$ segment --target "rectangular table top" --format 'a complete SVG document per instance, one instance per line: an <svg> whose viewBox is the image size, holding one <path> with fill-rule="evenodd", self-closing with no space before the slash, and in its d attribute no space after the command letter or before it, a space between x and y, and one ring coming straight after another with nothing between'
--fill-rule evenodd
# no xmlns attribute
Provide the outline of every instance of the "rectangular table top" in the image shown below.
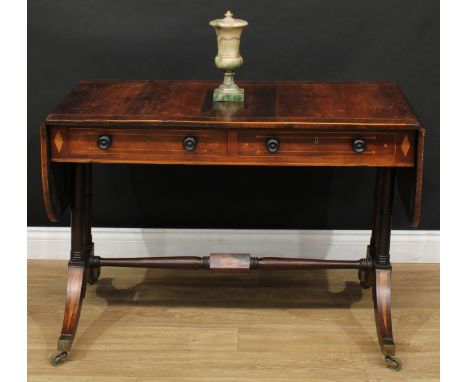
<svg viewBox="0 0 468 382"><path fill-rule="evenodd" d="M130 81L120 80L87 80L81 82L73 88L71 92L47 117L45 123L49 125L67 124L80 125L107 125L112 124L162 126L187 126L214 125L226 127L246 128L253 127L303 127L310 128L332 125L336 127L357 125L362 126L366 125L407 129L418 129L420 124L399 87L393 82L237 82L245 91L245 102L212 102L212 92L219 85L220 81L167 81L145 80Z"/></svg>

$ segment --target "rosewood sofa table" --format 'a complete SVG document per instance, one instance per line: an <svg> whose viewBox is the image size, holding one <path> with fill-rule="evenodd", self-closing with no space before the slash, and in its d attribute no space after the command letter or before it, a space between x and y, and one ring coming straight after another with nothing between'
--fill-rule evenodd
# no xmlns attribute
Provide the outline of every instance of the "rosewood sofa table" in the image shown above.
<svg viewBox="0 0 468 382"><path fill-rule="evenodd" d="M395 347L392 330L390 301L391 283L390 240L393 198L395 179L404 202L412 227L419 224L421 196L424 131L398 86L391 82L322 83L306 82L238 82L245 90L245 102L212 102L212 93L218 82L206 81L135 81L96 80L80 82L40 125L42 184L46 211L51 221L58 221L66 208L71 207L71 249L68 270L67 295L62 329L58 342L58 352L52 356L52 365L63 364L71 350L87 285L96 283L102 266L164 268L206 268L215 271L246 271L254 269L356 269L362 288L372 287L376 328L382 354L388 367L398 370L401 364L395 356ZM101 258L95 254L91 231L92 163L109 163L167 165L174 164L197 165L276 166L370 166L376 168L374 211L372 233L365 258L353 261L267 257L258 258L248 254L214 253L201 257Z"/></svg>

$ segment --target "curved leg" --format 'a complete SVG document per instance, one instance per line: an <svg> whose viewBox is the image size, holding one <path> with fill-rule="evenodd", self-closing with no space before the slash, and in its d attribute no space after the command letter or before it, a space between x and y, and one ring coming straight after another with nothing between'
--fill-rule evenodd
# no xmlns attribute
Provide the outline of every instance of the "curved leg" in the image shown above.
<svg viewBox="0 0 468 382"><path fill-rule="evenodd" d="M86 232L90 231L90 225L87 217L85 196L88 185L90 165L76 164L74 169L73 184L73 191L71 211L71 231L72 231L70 259L68 266L67 296L61 333L58 342L58 352L53 355L51 361L54 366L58 366L66 360L71 349L72 345L79 321L82 303L86 290L86 286L89 272L88 259L90 253L87 240L90 240Z"/></svg>
<svg viewBox="0 0 468 382"><path fill-rule="evenodd" d="M391 309L391 274L392 270L390 260L390 242L394 184L395 168L381 168L377 177L376 215L374 222L374 228L370 246L370 251L374 264L372 274L373 297L376 328L382 354L384 357L386 366L394 370L400 370L401 366L400 361L395 358L395 347L392 330Z"/></svg>
<svg viewBox="0 0 468 382"><path fill-rule="evenodd" d="M68 267L67 299L66 300L64 316L61 333L58 342L57 352L52 357L52 363L54 366L58 366L66 360L71 349L72 345L79 321L82 303L85 294L86 286L86 271L85 266L75 265L71 262Z"/></svg>
<svg viewBox="0 0 468 382"><path fill-rule="evenodd" d="M400 370L401 366L401 362L395 358L395 346L393 338L391 311L391 269L377 269L374 271L373 284L373 296L375 320L378 337L381 351L385 359L386 366L395 370Z"/></svg>

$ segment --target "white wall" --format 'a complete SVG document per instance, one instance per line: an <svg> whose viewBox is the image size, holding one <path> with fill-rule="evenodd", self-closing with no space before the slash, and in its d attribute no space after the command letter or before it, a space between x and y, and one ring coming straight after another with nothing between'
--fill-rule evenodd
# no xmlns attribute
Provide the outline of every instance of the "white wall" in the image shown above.
<svg viewBox="0 0 468 382"><path fill-rule="evenodd" d="M358 230L237 230L151 229L93 228L96 255L103 257L138 257L161 256L206 256L214 252L249 253L253 256L278 256L303 258L308 257L326 259L358 259L364 257L370 236L370 231ZM439 262L440 231L393 231L391 243L391 262L426 263ZM68 259L70 248L70 228L28 227L28 259Z"/></svg>

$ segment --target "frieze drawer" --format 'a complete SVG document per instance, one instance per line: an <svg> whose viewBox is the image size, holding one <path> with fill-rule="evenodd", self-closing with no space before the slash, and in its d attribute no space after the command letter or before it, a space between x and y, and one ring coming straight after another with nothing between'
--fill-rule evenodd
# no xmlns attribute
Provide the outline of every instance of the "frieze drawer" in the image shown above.
<svg viewBox="0 0 468 382"><path fill-rule="evenodd" d="M169 158L174 159L179 158L185 162L194 159L198 161L206 158L227 156L227 133L223 130L174 129L164 128L104 128L56 127L51 130L51 138L52 158L69 157L77 158L81 157L95 160L100 158L104 160L123 158L135 158L152 160L156 158Z"/></svg>
<svg viewBox="0 0 468 382"><path fill-rule="evenodd" d="M414 134L402 133L397 131L393 132L366 131L356 132L289 132L269 130L270 131L241 131L237 133L237 146L236 153L238 157L262 160L268 158L268 160L280 163L285 160L289 161L295 157L299 162L306 161L315 161L327 163L331 161L347 159L352 163L361 164L374 164L378 162L393 164L397 162L412 164L414 160Z"/></svg>

